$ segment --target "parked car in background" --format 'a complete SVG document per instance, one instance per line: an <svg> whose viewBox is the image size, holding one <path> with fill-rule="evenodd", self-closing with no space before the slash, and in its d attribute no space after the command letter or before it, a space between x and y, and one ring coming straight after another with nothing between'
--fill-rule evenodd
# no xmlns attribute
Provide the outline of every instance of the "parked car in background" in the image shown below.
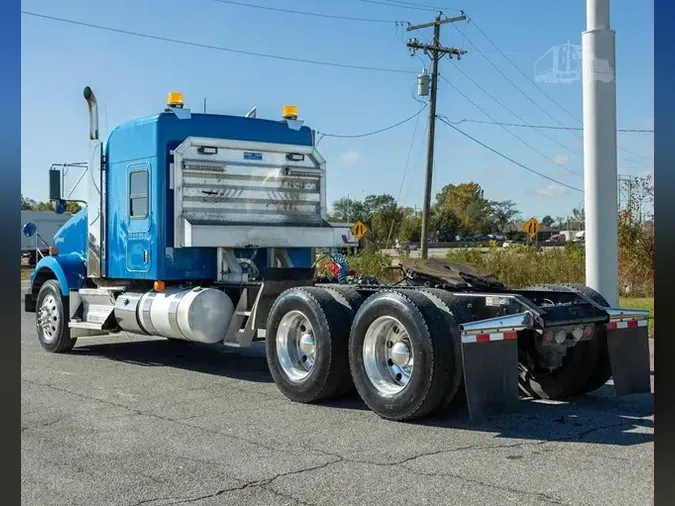
<svg viewBox="0 0 675 506"><path fill-rule="evenodd" d="M565 245L567 241L565 236L560 234L555 234L557 235L553 235L542 243L545 246L560 246Z"/></svg>
<svg viewBox="0 0 675 506"><path fill-rule="evenodd" d="M48 254L49 249L53 244L53 240L54 236L59 230L71 217L70 213L57 214L53 211L43 211L21 210L21 227L28 223L33 223L36 228L36 233L31 237L26 236L21 231L21 257L26 259L28 265L34 266L41 256Z"/></svg>

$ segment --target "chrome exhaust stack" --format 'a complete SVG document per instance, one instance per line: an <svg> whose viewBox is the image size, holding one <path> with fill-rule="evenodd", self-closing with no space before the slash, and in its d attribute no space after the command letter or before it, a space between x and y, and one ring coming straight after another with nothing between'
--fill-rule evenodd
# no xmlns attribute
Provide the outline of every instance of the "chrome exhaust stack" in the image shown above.
<svg viewBox="0 0 675 506"><path fill-rule="evenodd" d="M84 97L87 102L89 113L89 140L99 140L99 127L98 104L94 93L89 86L84 88L83 93Z"/></svg>
<svg viewBox="0 0 675 506"><path fill-rule="evenodd" d="M87 198L88 234L87 251L87 278L95 279L105 277L105 223L104 202L105 174L103 164L103 144L99 137L99 125L98 104L94 93L88 85L83 91L83 95L87 103L89 115L89 149L88 168L89 172Z"/></svg>

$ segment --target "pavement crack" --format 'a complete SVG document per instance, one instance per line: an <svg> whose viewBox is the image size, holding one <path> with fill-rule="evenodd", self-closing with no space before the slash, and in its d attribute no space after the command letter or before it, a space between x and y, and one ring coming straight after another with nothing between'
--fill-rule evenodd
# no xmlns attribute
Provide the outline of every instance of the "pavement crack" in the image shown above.
<svg viewBox="0 0 675 506"><path fill-rule="evenodd" d="M274 481L282 477L300 474L306 472L322 469L341 461L341 459L337 459L322 464L301 469L276 474L269 478L245 482L237 486L224 488L212 493L190 498L187 498L168 503L167 506L181 504L195 503L207 499L217 497L230 492L239 491L250 488L263 488L273 493L283 497L291 499L301 504L308 506L314 506L310 503L304 502L296 498L268 487Z"/></svg>
<svg viewBox="0 0 675 506"><path fill-rule="evenodd" d="M140 501L131 504L128 506L140 506L149 504L153 502L171 500L177 499L175 498L177 497L173 496L171 497L161 497L144 499Z"/></svg>
<svg viewBox="0 0 675 506"><path fill-rule="evenodd" d="M49 427L58 423L64 420L67 417L60 417L58 419L33 425L29 426L23 426L21 427L21 431L22 433L27 430Z"/></svg>
<svg viewBox="0 0 675 506"><path fill-rule="evenodd" d="M616 423L603 425L603 426L596 427L582 431L576 436L580 439L582 439L588 435L598 431L621 427L626 426L634 425L634 421L626 421L624 422Z"/></svg>
<svg viewBox="0 0 675 506"><path fill-rule="evenodd" d="M563 501L550 495L540 492L534 492L521 489L487 482L473 478L466 477L460 474L440 472L425 472L415 469L413 469L405 465L402 467L418 475L434 477L448 477L457 479L463 482L495 489L500 491L523 495L540 499L546 501L546 504L554 504L562 506L568 506L569 503Z"/></svg>
<svg viewBox="0 0 675 506"><path fill-rule="evenodd" d="M284 493L270 487L266 485L261 485L261 489L262 488L268 491L277 496L285 499L289 499L298 504L305 506L316 506L316 503L311 503L297 498L289 494Z"/></svg>
<svg viewBox="0 0 675 506"><path fill-rule="evenodd" d="M547 441L530 441L521 443L507 444L474 444L462 447L441 449L422 453L391 462L380 462L363 459L342 458L344 462L367 464L387 467L403 465L424 457L433 456L462 451L505 448L517 448L527 446L535 446L545 444Z"/></svg>
<svg viewBox="0 0 675 506"><path fill-rule="evenodd" d="M50 384L36 382L22 378L23 381L32 385L49 388L85 399L102 403L111 406L126 410L136 415L149 417L179 425L183 427L219 436L246 443L264 450L276 452L286 452L287 448L279 448L242 437L226 433L216 430L212 430L196 425L185 423L185 419L167 417L154 413L147 412L119 403L84 394ZM306 447L305 450L310 451L321 456L332 457L342 459L340 455L325 451Z"/></svg>

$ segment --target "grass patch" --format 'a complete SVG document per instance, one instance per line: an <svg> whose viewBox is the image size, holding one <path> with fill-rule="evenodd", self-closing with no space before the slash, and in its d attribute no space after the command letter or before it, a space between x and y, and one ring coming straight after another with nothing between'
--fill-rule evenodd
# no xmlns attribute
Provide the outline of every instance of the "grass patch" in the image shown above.
<svg viewBox="0 0 675 506"><path fill-rule="evenodd" d="M620 307L628 309L638 309L650 311L649 332L650 337L654 338L654 297L620 297Z"/></svg>

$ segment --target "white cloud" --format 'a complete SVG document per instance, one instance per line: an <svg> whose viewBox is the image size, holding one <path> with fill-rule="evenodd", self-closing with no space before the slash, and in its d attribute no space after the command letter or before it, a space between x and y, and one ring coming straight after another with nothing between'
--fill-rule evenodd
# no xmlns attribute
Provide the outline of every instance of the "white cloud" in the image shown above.
<svg viewBox="0 0 675 506"><path fill-rule="evenodd" d="M344 163L348 165L352 165L356 163L360 158L360 154L358 152L352 151L348 151L343 153L340 155L340 160Z"/></svg>
<svg viewBox="0 0 675 506"><path fill-rule="evenodd" d="M558 185L548 185L548 186L541 188L536 189L533 191L527 193L543 197L556 197L564 195L569 193L569 189L565 187Z"/></svg>
<svg viewBox="0 0 675 506"><path fill-rule="evenodd" d="M557 154L551 157L551 159L552 163L564 165L565 164L569 161L569 157L567 155L561 154Z"/></svg>

